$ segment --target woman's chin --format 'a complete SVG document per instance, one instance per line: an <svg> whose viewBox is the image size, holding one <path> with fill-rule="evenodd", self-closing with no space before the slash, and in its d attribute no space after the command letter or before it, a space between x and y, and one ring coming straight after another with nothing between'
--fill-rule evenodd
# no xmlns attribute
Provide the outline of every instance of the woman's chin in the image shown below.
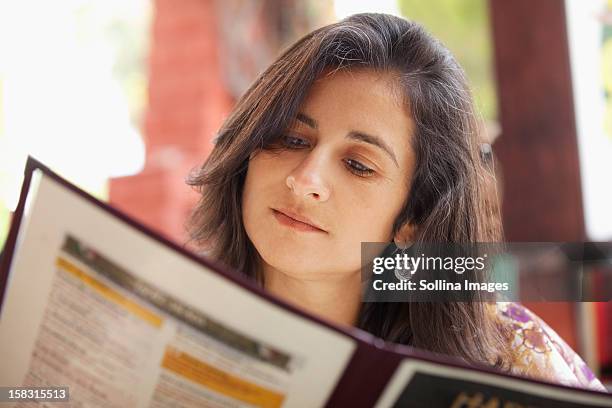
<svg viewBox="0 0 612 408"><path fill-rule="evenodd" d="M346 266L327 262L319 257L313 257L309 259L302 259L288 258L277 253L264 259L268 270L272 271L276 274L281 274L287 278L304 281L315 281L319 280L323 281L342 280L355 272L345 271ZM359 270L359 266L350 270L352 271Z"/></svg>
<svg viewBox="0 0 612 408"><path fill-rule="evenodd" d="M319 274L327 269L325 267L321 262L315 261L317 258L313 258L307 261L290 257L287 253L281 253L280 251L267 258L266 263L271 266L274 270L283 271L284 274L296 277L310 277L315 274Z"/></svg>

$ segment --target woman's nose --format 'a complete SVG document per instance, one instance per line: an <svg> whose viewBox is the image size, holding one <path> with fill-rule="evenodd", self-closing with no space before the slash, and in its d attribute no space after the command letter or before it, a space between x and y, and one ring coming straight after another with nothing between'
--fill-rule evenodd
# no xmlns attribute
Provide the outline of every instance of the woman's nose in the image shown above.
<svg viewBox="0 0 612 408"><path fill-rule="evenodd" d="M330 193L330 189L323 177L324 173L324 158L320 157L308 156L286 177L286 185L294 194L300 197L312 198L317 201L323 202L328 200Z"/></svg>

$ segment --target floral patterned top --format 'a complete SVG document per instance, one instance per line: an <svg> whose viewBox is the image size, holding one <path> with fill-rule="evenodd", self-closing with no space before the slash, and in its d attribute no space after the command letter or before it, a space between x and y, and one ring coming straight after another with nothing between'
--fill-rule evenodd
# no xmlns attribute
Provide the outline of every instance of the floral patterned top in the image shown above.
<svg viewBox="0 0 612 408"><path fill-rule="evenodd" d="M560 336L547 325L544 321L520 304L511 302L497 302L496 307L496 313L501 322L510 325L514 330L515 335L512 346L515 353L515 359L511 371L515 374L575 387L586 388L602 391L606 391L606 389L576 352L571 349Z"/></svg>

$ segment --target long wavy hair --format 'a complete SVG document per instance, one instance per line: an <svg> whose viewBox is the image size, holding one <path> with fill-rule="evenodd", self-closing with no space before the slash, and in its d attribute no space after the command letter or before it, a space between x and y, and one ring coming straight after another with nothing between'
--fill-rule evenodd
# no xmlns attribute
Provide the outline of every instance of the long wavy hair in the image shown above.
<svg viewBox="0 0 612 408"><path fill-rule="evenodd" d="M192 240L208 255L263 284L259 255L247 235L242 221L241 198L250 155L267 146L290 125L314 81L324 72L367 68L382 72L399 73L399 86L415 124L412 147L416 154L416 166L409 194L393 228L394 235L405 222L413 223L417 228L417 241L443 243L497 242L502 238L496 192L488 193L494 182L493 173L481 156L478 122L469 88L463 71L449 51L418 24L395 16L367 13L354 15L339 22L322 27L304 36L286 50L252 85L240 99L218 133L213 151L201 167L192 173L186 181L202 195L188 223ZM364 303L358 317L358 327L386 340L458 357L466 361L501 366L508 361L507 333L497 325L485 302L476 297L469 302L425 303Z"/></svg>

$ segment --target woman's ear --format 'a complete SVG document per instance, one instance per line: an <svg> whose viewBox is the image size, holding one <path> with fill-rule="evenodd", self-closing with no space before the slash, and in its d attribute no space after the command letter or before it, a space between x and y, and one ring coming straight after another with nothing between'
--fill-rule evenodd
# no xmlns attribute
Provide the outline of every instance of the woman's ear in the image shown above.
<svg viewBox="0 0 612 408"><path fill-rule="evenodd" d="M417 228L415 224L409 223L405 223L399 230L395 235L393 239L397 246L402 246L406 244L414 241L416 234Z"/></svg>

